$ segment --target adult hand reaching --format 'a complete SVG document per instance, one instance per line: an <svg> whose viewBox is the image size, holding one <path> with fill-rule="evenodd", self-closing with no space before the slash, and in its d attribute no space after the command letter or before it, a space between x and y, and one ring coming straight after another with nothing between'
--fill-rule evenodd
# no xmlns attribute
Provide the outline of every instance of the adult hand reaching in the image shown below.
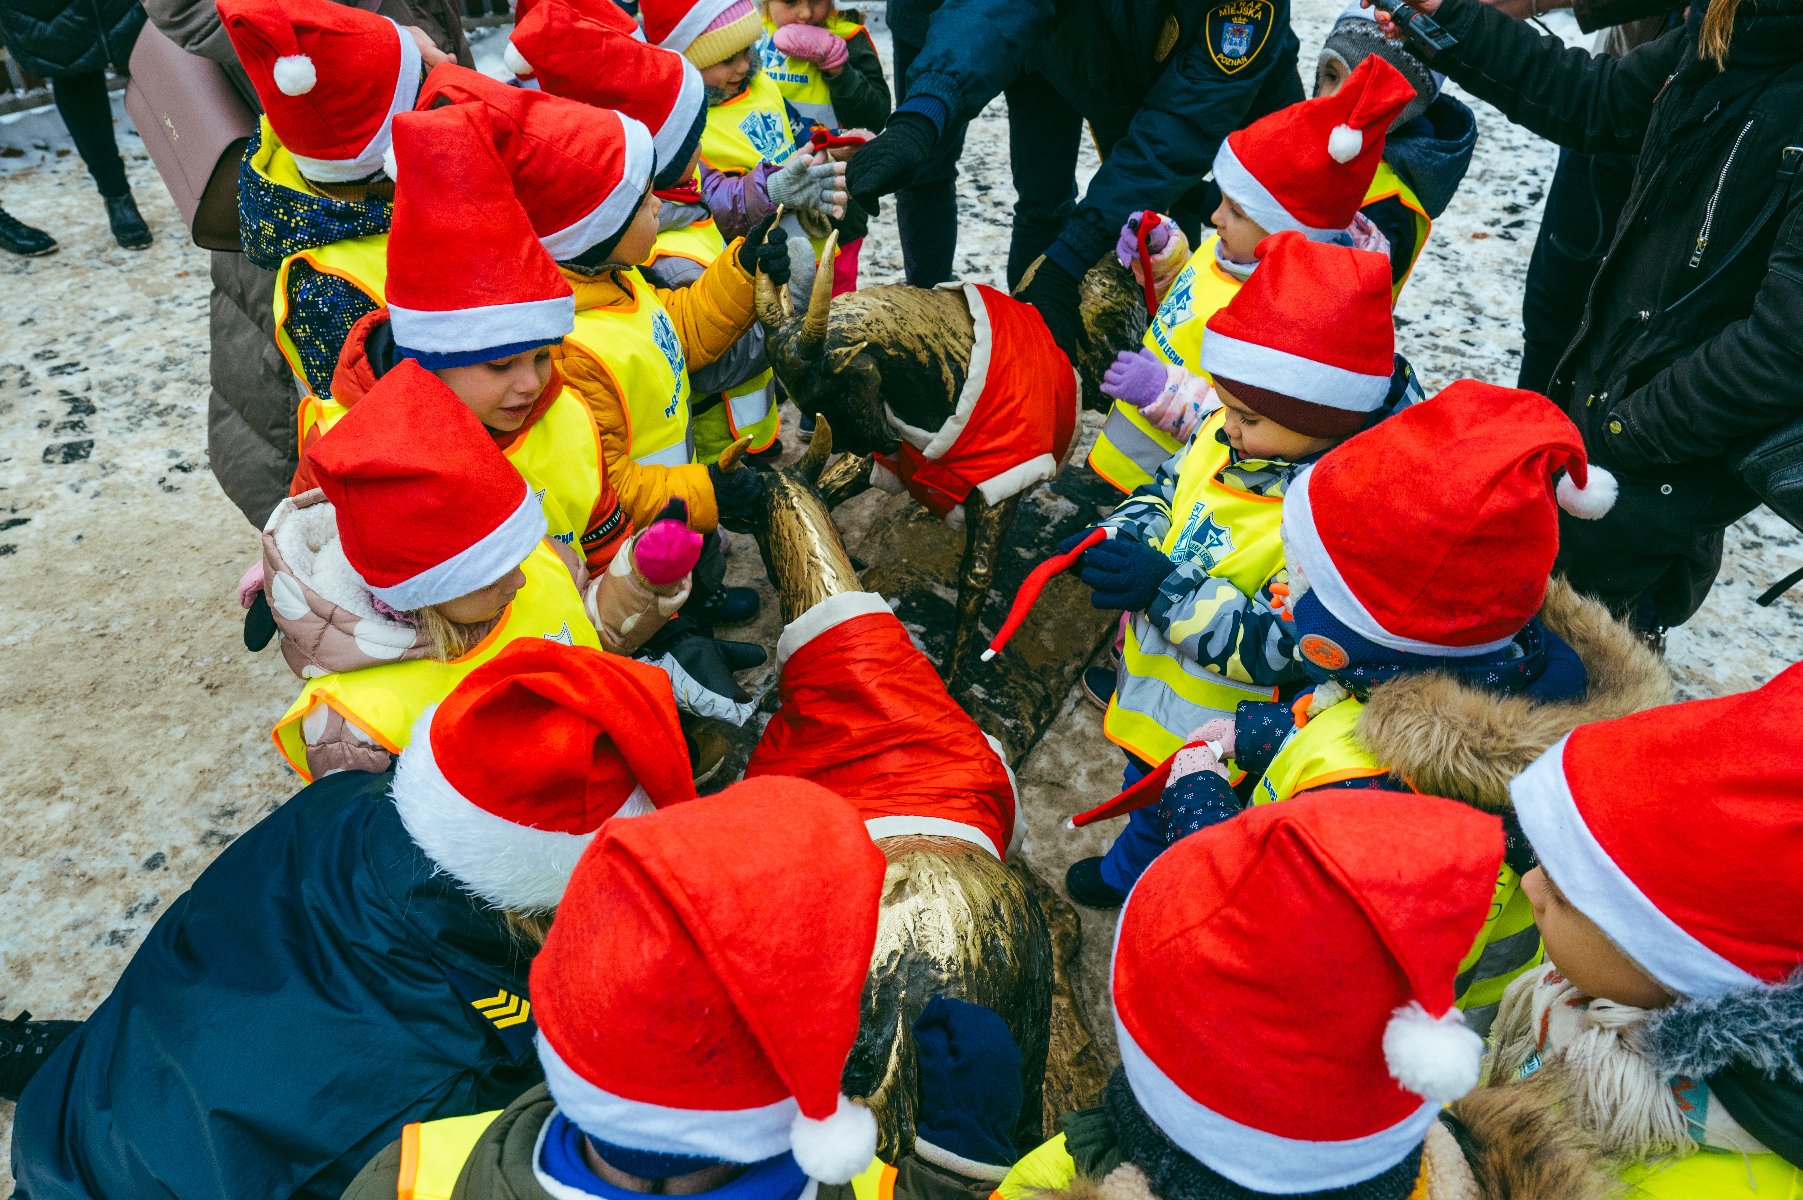
<svg viewBox="0 0 1803 1200"><path fill-rule="evenodd" d="M938 130L929 118L914 112L901 112L894 115L880 134L860 148L847 167L846 184L853 198L868 211L875 210L874 200L909 184L924 165L938 139Z"/></svg>

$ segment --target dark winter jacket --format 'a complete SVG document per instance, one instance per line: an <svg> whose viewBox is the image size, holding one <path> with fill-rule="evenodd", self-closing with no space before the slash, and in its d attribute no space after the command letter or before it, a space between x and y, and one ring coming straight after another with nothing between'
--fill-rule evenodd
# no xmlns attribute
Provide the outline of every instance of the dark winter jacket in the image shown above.
<svg viewBox="0 0 1803 1200"><path fill-rule="evenodd" d="M499 1029L473 1004L500 995L524 997L530 953L494 912L468 896L415 848L387 795L390 776L346 772L306 788L228 847L156 924L108 998L34 1076L17 1106L11 1151L18 1200L210 1200L336 1198L365 1163L412 1121L502 1106L540 1080L529 1021Z"/></svg>
<svg viewBox="0 0 1803 1200"><path fill-rule="evenodd" d="M110 68L120 74L126 73L132 49L146 18L140 0L7 0L0 4L0 33L10 54L25 72L46 77L64 77L87 74Z"/></svg>
<svg viewBox="0 0 1803 1200"><path fill-rule="evenodd" d="M258 529L285 495L297 461L295 408L299 399L292 374L275 343L272 303L275 276L238 253L213 252L209 327L211 392L208 401L208 455L212 471L228 497ZM143 0L151 22L184 49L224 65L247 104L258 104L221 24L214 0ZM375 11L402 24L416 24L440 47L466 65L472 64L456 0L379 0Z"/></svg>
<svg viewBox="0 0 1803 1200"><path fill-rule="evenodd" d="M888 119L892 104L890 88L880 59L868 30L864 30L846 40L849 57L847 64L837 75L826 79L835 115L841 128L859 128L879 132ZM847 13L848 19L856 19L855 14Z"/></svg>
<svg viewBox="0 0 1803 1200"><path fill-rule="evenodd" d="M1443 91L1420 116L1387 135L1382 158L1415 193L1430 219L1438 219L1448 207L1471 162L1477 138L1476 117L1465 104ZM1387 237L1397 278L1415 259L1417 229L1414 214L1393 197L1361 208Z"/></svg>
<svg viewBox="0 0 1803 1200"><path fill-rule="evenodd" d="M918 39L924 44L899 92L908 98L898 109L934 115L921 104L939 104L950 121L969 119L1026 67L1040 72L1091 125L1104 162L1050 254L1078 279L1113 243L1130 212L1146 209L1168 212L1203 181L1226 134L1303 97L1296 67L1299 42L1290 27L1289 0L1010 0L947 0Z"/></svg>
<svg viewBox="0 0 1803 1200"><path fill-rule="evenodd" d="M1532 131L1581 152L1639 154L1638 174L1606 257L1594 280L1584 319L1548 390L1578 424L1594 459L1625 473L1708 479L1726 474L1740 444L1803 413L1803 338L1803 187L1785 189L1779 177L1784 147L1803 145L1803 0L1746 0L1737 19L1726 72L1697 57L1696 38L1703 5L1695 6L1688 24L1616 61L1569 49L1476 0L1446 0L1437 18L1460 42L1434 65Z"/></svg>

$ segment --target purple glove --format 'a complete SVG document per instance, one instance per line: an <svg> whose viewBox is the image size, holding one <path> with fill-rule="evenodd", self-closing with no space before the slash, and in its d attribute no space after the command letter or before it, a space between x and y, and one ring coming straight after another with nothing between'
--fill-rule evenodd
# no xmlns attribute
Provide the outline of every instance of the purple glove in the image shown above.
<svg viewBox="0 0 1803 1200"><path fill-rule="evenodd" d="M788 56L815 63L826 72L835 73L845 66L849 58L849 53L845 40L825 28L797 23L778 28L772 36L776 47Z"/></svg>
<svg viewBox="0 0 1803 1200"><path fill-rule="evenodd" d="M1158 399L1166 389L1168 378L1167 365L1151 351L1142 347L1134 351L1121 351L1105 373L1101 391L1107 396L1133 404L1137 408L1144 408Z"/></svg>
<svg viewBox="0 0 1803 1200"><path fill-rule="evenodd" d="M1123 225L1116 249L1117 258L1123 267L1131 269L1138 260L1139 251L1138 234L1142 214L1136 214ZM1154 214L1154 224L1146 235L1147 252L1155 259L1168 247L1173 237L1178 231L1174 222L1162 215Z"/></svg>

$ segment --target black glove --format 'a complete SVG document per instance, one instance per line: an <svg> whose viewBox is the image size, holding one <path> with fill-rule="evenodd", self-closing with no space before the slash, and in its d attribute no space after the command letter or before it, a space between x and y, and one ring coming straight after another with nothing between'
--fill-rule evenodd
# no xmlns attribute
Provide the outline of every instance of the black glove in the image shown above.
<svg viewBox="0 0 1803 1200"><path fill-rule="evenodd" d="M729 528L742 532L747 531L750 521L756 516L767 487L763 474L755 470L743 467L730 471L723 471L716 462L707 466L708 476L714 490L720 522Z"/></svg>
<svg viewBox="0 0 1803 1200"><path fill-rule="evenodd" d="M917 1052L920 1104L916 1117L916 1138L942 1150L972 1162L1005 1167L1016 1160L1012 1132L1019 1118L1024 1096L1021 1080L1021 1055L1005 1022L991 1009L956 998L933 996L913 1026Z"/></svg>
<svg viewBox="0 0 1803 1200"><path fill-rule="evenodd" d="M1016 293L1016 298L1035 307L1058 345L1074 363L1079 348L1082 326L1079 310L1079 280L1050 258L1042 258L1038 262L1030 281Z"/></svg>
<svg viewBox="0 0 1803 1200"><path fill-rule="evenodd" d="M912 182L939 140L938 130L929 118L915 112L902 112L893 115L882 132L858 150L847 165L846 187L855 202L868 211L875 212L877 198L896 191Z"/></svg>
<svg viewBox="0 0 1803 1200"><path fill-rule="evenodd" d="M715 639L701 632L693 620L680 615L668 623L637 652L634 657L662 668L670 677L679 710L743 726L755 710L755 702L734 677L734 672L761 665L767 655L754 644Z"/></svg>
<svg viewBox="0 0 1803 1200"><path fill-rule="evenodd" d="M791 265L787 245L788 231L776 225L776 214L773 210L743 239L738 250L739 264L754 277L761 268L778 287L788 285L791 273Z"/></svg>

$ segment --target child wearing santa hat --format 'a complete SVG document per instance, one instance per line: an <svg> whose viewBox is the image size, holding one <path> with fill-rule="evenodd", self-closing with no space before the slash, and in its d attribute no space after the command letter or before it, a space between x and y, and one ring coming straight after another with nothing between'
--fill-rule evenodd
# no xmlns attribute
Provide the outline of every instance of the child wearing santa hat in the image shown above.
<svg viewBox="0 0 1803 1200"><path fill-rule="evenodd" d="M1511 984L1494 1028L1489 1100L1514 1112L1542 1114L1546 1140L1584 1140L1598 1147L1638 1197L1732 1198L1795 1195L1803 1190L1803 1038L1803 809L1798 804L1803 667L1791 666L1760 689L1578 726L1510 783L1515 816L1539 863L1521 881L1544 939L1548 964Z"/></svg>
<svg viewBox="0 0 1803 1200"><path fill-rule="evenodd" d="M696 182L700 139L708 115L700 72L679 53L638 40L612 20L592 16L564 0L542 0L517 19L504 56L522 86L619 112L645 123L652 135L656 160L655 189L660 202L659 231L653 252L641 270L654 286L671 289L692 285L726 250L726 238L704 204ZM711 464L739 436L751 436L751 453L770 451L780 434L780 414L765 353L763 327L755 322L733 346L712 363L690 370L692 418L698 461Z"/></svg>
<svg viewBox="0 0 1803 1200"><path fill-rule="evenodd" d="M600 649L598 589L572 548L549 537L541 498L507 458L467 403L411 357L400 362L307 451L318 488L279 505L263 533L264 589L288 664L305 682L300 695L276 724L272 735L287 762L308 781L336 770L383 771L408 743L419 715L514 639L540 637ZM567 294L517 314L549 335L570 319ZM443 330L425 314L407 313L395 337L432 343Z"/></svg>
<svg viewBox="0 0 1803 1200"><path fill-rule="evenodd" d="M344 772L307 787L229 844L181 896L172 896L109 995L30 1082L14 1117L13 1172L22 1193L34 1196L335 1197L403 1124L506 1103L544 1077L533 1043L536 991L528 998L528 967L581 852L607 819L694 800L669 682L653 666L536 637L514 640L424 715L395 775Z"/></svg>
<svg viewBox="0 0 1803 1200"><path fill-rule="evenodd" d="M1509 1196L1567 1200L1591 1193L1507 1187L1530 1182L1544 1162L1512 1164L1497 1179L1484 1152L1500 1130L1442 1115L1442 1107L1477 1084L1483 1044L1454 1005L1458 965L1483 925L1505 849L1501 821L1444 798L1370 791L1354 806L1322 793L1260 810L1183 839L1153 865L1126 904L1116 934L1110 983L1121 1063L1096 1107L1064 1118L1064 1132L1024 1158L998 1189L1003 1200L1251 1200L1268 1195L1330 1200L1499 1200Z"/></svg>
<svg viewBox="0 0 1803 1200"><path fill-rule="evenodd" d="M1181 405L1166 404L1157 419L1141 410L1154 406L1185 373L1204 370L1199 356L1206 322L1232 298L1259 263L1258 248L1267 236L1291 230L1313 240L1387 251L1382 235L1357 215L1381 159L1385 129L1415 95L1403 77L1386 62L1372 58L1333 95L1294 104L1229 135L1217 153L1212 173L1223 197L1211 219L1216 231L1191 255L1180 231L1170 219L1141 213L1124 228L1116 254L1144 283L1148 259L1154 280L1167 280L1140 351L1122 351L1102 390L1116 399L1087 463L1124 494L1150 482L1159 465L1182 447Z"/></svg>
<svg viewBox="0 0 1803 1200"><path fill-rule="evenodd" d="M394 190L384 170L395 115L413 109L424 70L450 59L415 26L402 26L365 8L322 0L220 0L220 20L264 110L240 168L239 204L244 253L254 265L277 273L274 302L277 344L303 388L302 424L315 400L330 400L333 370L352 324L383 303L387 263L385 249Z"/></svg>
<svg viewBox="0 0 1803 1200"><path fill-rule="evenodd" d="M1294 659L1293 623L1283 618L1287 581L1279 523L1285 491L1298 471L1347 437L1420 397L1407 362L1395 353L1387 264L1380 254L1308 239L1291 230L1260 243L1261 268L1210 321L1201 361L1214 383L1190 375L1203 394L1185 401L1203 414L1192 439L1100 526L1112 535L1083 556L1081 579L1095 589L1091 603L1128 614L1119 667L1089 688L1108 698L1103 732L1128 755L1128 784L1175 753L1191 729L1232 713L1245 698L1275 699L1277 687L1304 678ZM1077 862L1066 876L1071 895L1084 904L1113 907L1167 842L1153 812L1137 812L1106 855ZM1067 540L1066 549L1088 535L1087 529Z"/></svg>
<svg viewBox="0 0 1803 1200"><path fill-rule="evenodd" d="M876 1158L877 1128L870 1112L841 1093L841 1079L856 1038L884 886L884 861L853 811L835 794L803 779L772 778L740 783L721 794L641 818L609 823L578 863L549 936L533 967L531 993L546 1081L499 1112L414 1126L368 1165L345 1194L347 1200L376 1200L417 1191L428 1175L443 1195L612 1200L635 1194L687 1195L707 1200L844 1200L881 1194L912 1200L973 1200L987 1195L997 1177L980 1163L907 1157L891 1168ZM997 1016L977 1006L942 999L921 1032L923 1092L937 1107L922 1123L958 1125L991 1114L970 1111L988 1089L947 1090L944 1081L980 1080L1011 1050Z"/></svg>
<svg viewBox="0 0 1803 1200"><path fill-rule="evenodd" d="M1566 416L1540 395L1466 380L1346 441L1292 479L1281 510L1283 551L1289 574L1288 613L1302 668L1316 687L1292 704L1254 701L1198 732L1219 749L1196 751L1258 777L1253 804L1282 801L1310 789L1408 786L1507 815L1509 778L1575 725L1666 702L1671 684L1660 662L1602 608L1551 579L1560 509L1581 517L1607 510L1615 481L1586 460L1581 438ZM1459 1001L1475 1027L1487 1030L1507 983L1540 961L1540 941L1519 879L1534 863L1526 843L1514 835L1483 936L1460 966ZM1138 801L1158 801L1159 771L1136 793L1102 806L1094 815L1130 811ZM1214 789L1216 810L1235 808L1223 767L1198 779Z"/></svg>

